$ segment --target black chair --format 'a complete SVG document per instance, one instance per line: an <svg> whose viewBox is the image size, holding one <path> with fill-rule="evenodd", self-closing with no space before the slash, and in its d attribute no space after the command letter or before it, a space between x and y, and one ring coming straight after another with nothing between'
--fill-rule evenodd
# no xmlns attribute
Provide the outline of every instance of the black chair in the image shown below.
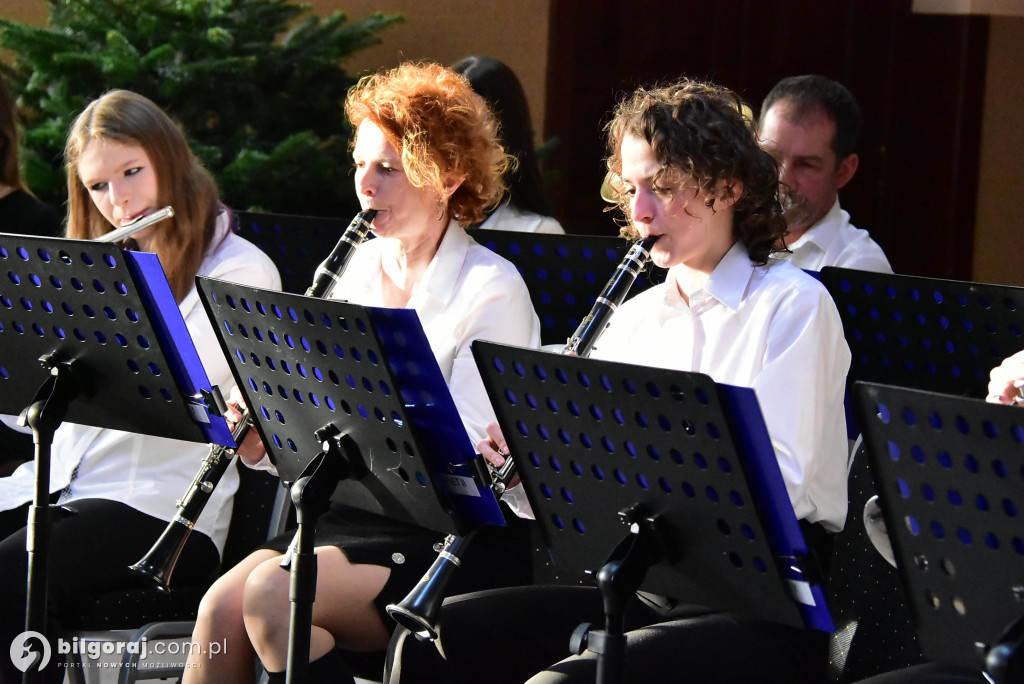
<svg viewBox="0 0 1024 684"><path fill-rule="evenodd" d="M828 684L845 684L921 662L923 658L911 621L911 614L896 571L876 550L867 536L863 519L864 505L877 491L862 441L858 440L854 453L848 481L849 507L845 528L835 536L827 583L829 603L837 629L830 642Z"/></svg>
<svg viewBox="0 0 1024 684"><path fill-rule="evenodd" d="M150 644L158 639L188 638L191 634L199 603L209 585L199 585L175 587L172 580L172 592L161 592L153 587L141 586L86 598L75 608L60 616L62 638L69 643L77 636L79 643L94 642L141 643L144 637ZM275 532L287 515L289 501L278 478L265 472L255 471L236 463L240 477L240 485L233 502L232 515L222 561L222 570L230 569ZM133 682L140 679L180 676L182 668L172 666L161 669L138 669L138 656L125 652L118 682ZM72 684L84 684L86 671L80 654L68 654L68 678Z"/></svg>

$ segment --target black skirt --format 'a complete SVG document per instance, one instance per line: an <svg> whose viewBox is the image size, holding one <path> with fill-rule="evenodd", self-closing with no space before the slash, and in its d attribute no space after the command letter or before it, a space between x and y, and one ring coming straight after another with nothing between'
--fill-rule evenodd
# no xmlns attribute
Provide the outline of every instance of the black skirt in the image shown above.
<svg viewBox="0 0 1024 684"><path fill-rule="evenodd" d="M315 539L315 546L333 546L341 550L351 563L376 565L389 568L391 572L386 584L374 601L385 625L391 626L395 624L386 611L386 605L400 602L424 575L439 554L434 546L443 542L445 534L340 504L332 503L331 508L318 518ZM506 512L507 527L486 526L478 532L461 559L462 563L452 574L448 595L453 595L506 586L528 585L532 582L532 554L530 546L530 527L533 523ZM294 529L270 540L261 547L284 553L295 536Z"/></svg>

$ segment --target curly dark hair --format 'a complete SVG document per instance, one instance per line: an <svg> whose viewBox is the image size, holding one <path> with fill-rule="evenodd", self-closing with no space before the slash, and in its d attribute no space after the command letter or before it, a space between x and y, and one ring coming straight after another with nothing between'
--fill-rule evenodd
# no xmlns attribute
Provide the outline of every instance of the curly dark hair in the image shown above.
<svg viewBox="0 0 1024 684"><path fill-rule="evenodd" d="M621 172L620 146L625 136L632 135L647 141L661 166L660 176L672 181L677 174L688 176L707 199L707 205L713 209L715 200L730 192L737 182L742 185L742 194L734 201L734 236L743 243L753 263L764 265L786 232L786 224L778 197L779 173L776 161L761 148L747 106L737 94L719 85L687 79L672 84L650 89L641 87L618 104L607 127L609 155L607 162L608 170L617 177ZM613 199L628 221L621 233L627 237L639 237L630 222L629 202L622 189L612 184Z"/></svg>

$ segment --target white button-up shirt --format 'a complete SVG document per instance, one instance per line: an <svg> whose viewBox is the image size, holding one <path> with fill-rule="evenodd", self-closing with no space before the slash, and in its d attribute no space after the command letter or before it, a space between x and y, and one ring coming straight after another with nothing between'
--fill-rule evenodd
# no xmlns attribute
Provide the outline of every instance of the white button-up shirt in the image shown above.
<svg viewBox="0 0 1024 684"><path fill-rule="evenodd" d="M826 266L832 266L876 272L889 273L894 272L881 248L872 238L867 231L854 227L847 212L841 209L838 198L828 213L799 238L787 245L792 254L779 253L775 258L786 259L801 269L819 271Z"/></svg>
<svg viewBox="0 0 1024 684"><path fill-rule="evenodd" d="M471 239L457 223L451 222L421 282L416 286L406 307L415 310L473 445L486 437L485 427L495 416L469 345L477 339L535 348L540 344L540 325L525 284L514 265ZM375 238L359 247L332 293L333 297L366 306L383 306L383 290L382 255L397 248L392 239Z"/></svg>
<svg viewBox="0 0 1024 684"><path fill-rule="evenodd" d="M797 518L819 523L833 532L843 528L847 506L847 442L843 406L845 384L851 358L838 313L829 293L816 280L784 261L774 261L765 267L753 266L743 245L736 243L718 265L705 285L690 296L689 305L681 296L676 282L677 269L670 269L667 282L642 293L624 303L612 317L610 326L598 341L590 357L707 374L716 382L754 388Z"/></svg>
<svg viewBox="0 0 1024 684"><path fill-rule="evenodd" d="M146 514L168 521L176 514L176 500L184 495L210 449L209 445L69 423L64 423L55 433L51 454L50 493L58 492L71 483L70 493L61 499L62 504L82 499L99 498L122 502ZM228 230L227 214L218 219L218 230L213 246L200 265L198 274L267 289L281 289L280 277L274 263L255 246ZM225 397L234 383L228 364L194 286L178 306L211 383L220 387ZM231 502L238 485L237 471L230 466L211 496L195 528L210 537L222 553L231 514ZM21 464L9 477L0 478L0 510L9 510L32 500L34 496L35 462ZM72 474L77 465L79 469L72 483Z"/></svg>
<svg viewBox="0 0 1024 684"><path fill-rule="evenodd" d="M557 234L565 234L564 229L554 217L546 216L530 212L524 212L506 202L497 208L479 227L483 229L506 231Z"/></svg>

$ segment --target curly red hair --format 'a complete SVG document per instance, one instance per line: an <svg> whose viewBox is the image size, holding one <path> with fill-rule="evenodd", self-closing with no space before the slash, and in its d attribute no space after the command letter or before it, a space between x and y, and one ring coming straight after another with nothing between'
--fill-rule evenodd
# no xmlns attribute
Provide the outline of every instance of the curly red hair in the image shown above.
<svg viewBox="0 0 1024 684"><path fill-rule="evenodd" d="M473 91L468 81L461 75L440 65L404 63L393 69L364 77L349 91L345 104L346 115L355 128L367 120L377 125L400 153L405 173L414 186L430 188L445 196L446 181L453 175L463 180L448 200L448 212L464 227L483 221L489 209L497 204L505 189L503 179L505 172L515 161L501 146L496 121L485 101Z"/></svg>

